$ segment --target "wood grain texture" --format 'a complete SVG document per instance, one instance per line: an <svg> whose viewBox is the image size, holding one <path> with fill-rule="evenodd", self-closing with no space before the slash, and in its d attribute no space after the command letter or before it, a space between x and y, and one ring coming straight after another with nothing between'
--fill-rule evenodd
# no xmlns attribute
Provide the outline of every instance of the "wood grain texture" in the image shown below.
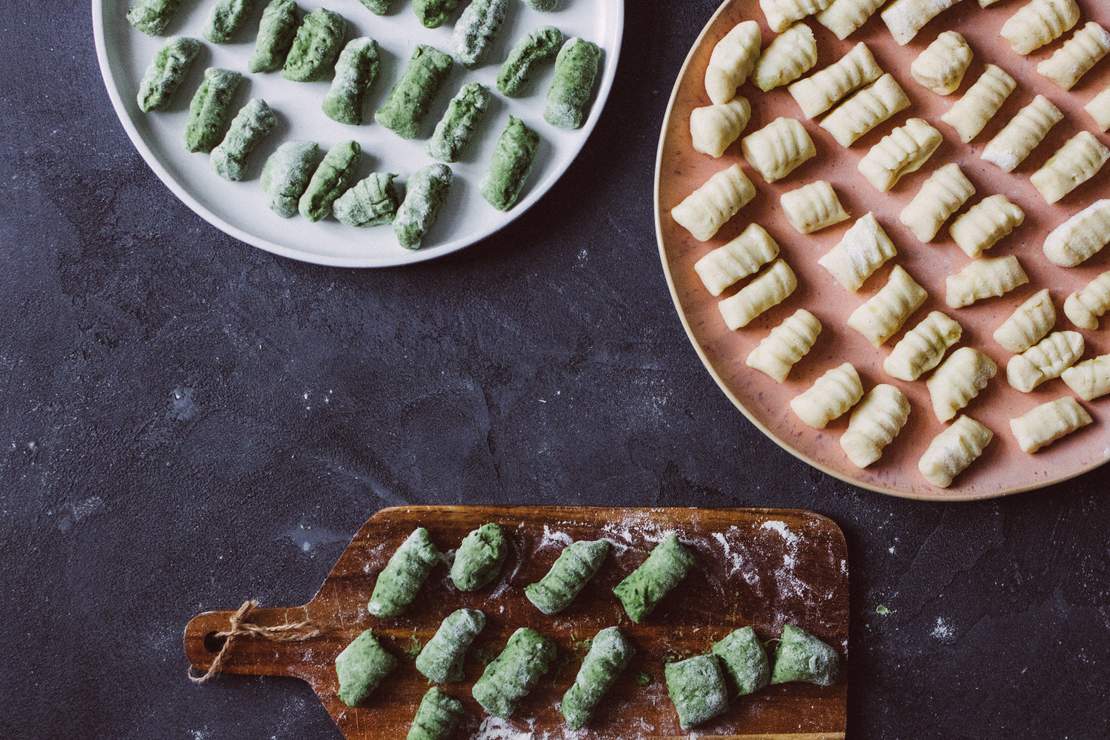
<svg viewBox="0 0 1110 740"><path fill-rule="evenodd" d="M565 736L556 704L572 681L592 635L606 626L619 625L635 643L637 656L597 712L588 731L573 736L611 740L681 735L662 677L664 661L707 652L713 642L739 626L754 625L764 641L778 636L784 623L795 623L847 654L849 607L847 548L842 532L830 519L805 511L764 509L619 509L568 507L409 507L380 510L356 534L315 597L303 607L255 610L250 621L267 626L309 618L323 633L306 642L278 643L239 638L225 661L225 673L296 677L310 684L347 738L403 738L427 684L407 655L429 639L445 616L461 606L482 609L490 620L468 655L464 682L442 687L465 702L469 721L458 737L496 737L495 729L514 729L553 739ZM416 526L426 526L441 550L454 549L468 531L490 520L499 523L508 533L512 549L499 581L478 593L461 594L450 585L445 566L435 570L408 614L392 621L369 617L366 608L376 577L396 547ZM734 703L725 717L698 729L701 737L824 739L844 737L848 686L842 681L828 688L799 684L775 686ZM527 625L555 639L561 652L555 668L520 706L513 722L486 721L469 691L487 659L496 655L514 629ZM663 533L674 529L697 554L698 567L642 625L632 624L610 592L614 585L642 562ZM522 587L542 577L569 539L607 538L614 543L614 553L571 607L554 617L544 616L524 598ZM351 639L371 627L402 664L362 708L349 708L338 702L333 660ZM226 628L231 610L199 614L185 627L185 654L196 670L206 670L221 642L212 635ZM647 686L638 685L639 673L651 678Z"/></svg>
<svg viewBox="0 0 1110 740"><path fill-rule="evenodd" d="M913 104L845 149L813 120L806 120L785 87L762 93L749 81L738 91L752 103L752 117L742 137L783 116L800 119L816 145L818 155L781 180L769 185L744 162L738 142L716 160L693 150L688 118L694 108L709 104L702 80L714 45L740 20L760 22L764 47L774 38L756 0L726 0L696 41L677 79L662 130L657 158L655 198L657 233L662 263L676 308L700 359L727 397L769 438L810 465L851 484L892 495L935 501L982 499L1036 489L1069 479L1110 461L1110 396L1085 405L1097 423L1032 456L1021 451L1009 429L1009 420L1069 391L1059 380L1045 384L1031 394L1022 394L997 377L964 412L990 427L996 436L980 458L947 489L935 488L918 473L917 460L944 426L933 414L924 380L904 383L885 374L881 364L894 344L933 309L942 311L963 325L962 345L980 348L1003 368L1011 356L991 338L994 331L1023 300L1048 287L1060 314L1057 329L1074 329L1059 310L1066 296L1107 269L1110 249L1076 268L1064 269L1049 263L1041 249L1047 233L1106 192L1106 169L1055 205L1047 205L1028 179L1066 140L1085 129L1110 146L1110 134L1097 132L1083 105L1110 82L1110 64L1105 59L1067 93L1036 72L1035 65L1063 43L1064 38L1026 57L1017 56L998 35L999 28L1022 4L1008 1L981 10L976 2L964 2L934 18L907 47L897 46L877 13L860 29L842 42L812 18L804 20L816 36L820 60L807 76L833 63L858 43L865 41L882 69L897 79ZM851 464L838 444L850 416L846 414L819 432L805 426L790 410L788 403L827 370L847 360L856 366L867 390L879 383L893 383L909 397L913 409L906 427L877 463L862 471ZM717 303L745 285L745 280L714 299L692 269L697 259L736 236L752 222L762 224L778 242L800 285L792 296L739 331L728 331ZM956 310L945 306L945 279L970 261L948 236L951 221L986 196L1002 192L1025 211L1025 223L988 253L991 258L1016 254L1031 282L1003 297ZM740 162L757 188L757 196L708 243L698 242L671 218L670 210L717 171ZM889 193L880 193L857 172L858 163L881 138L913 116L926 119L940 131L945 141L922 169L901 179ZM898 254L853 294L843 289L816 261L838 243L855 220L871 211L898 247ZM929 298L880 350L845 325L849 315L885 284L895 263L901 265L929 292ZM928 245L919 242L897 217L936 168L957 161L978 191ZM781 384L745 366L744 360L768 331L801 307L819 317L824 328L813 349ZM984 147L1035 94L1045 95L1066 117L1012 174L979 158ZM939 118L977 79L989 62L1001 66L1019 85L979 136L967 145ZM938 96L915 82L908 71L913 60L945 29L959 30L976 54L959 90L949 97ZM780 206L780 195L821 178L831 182L852 219L804 237L793 230ZM1110 27L1110 1L1078 0L1084 18ZM1088 357L1110 352L1110 335L1105 329L1084 332Z"/></svg>

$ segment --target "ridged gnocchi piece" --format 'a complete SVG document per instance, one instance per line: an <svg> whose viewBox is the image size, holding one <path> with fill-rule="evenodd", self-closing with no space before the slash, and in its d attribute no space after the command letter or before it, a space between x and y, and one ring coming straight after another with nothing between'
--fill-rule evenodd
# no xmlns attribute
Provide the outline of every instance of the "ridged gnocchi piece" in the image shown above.
<svg viewBox="0 0 1110 740"><path fill-rule="evenodd" d="M858 291L870 276L897 253L896 247L870 211L854 223L845 234L841 241L817 261L845 288L851 291Z"/></svg>
<svg viewBox="0 0 1110 740"><path fill-rule="evenodd" d="M1095 255L1110 242L1110 199L1103 198L1093 203L1074 215L1050 232L1043 245L1043 251L1050 262L1063 267L1075 267Z"/></svg>
<svg viewBox="0 0 1110 740"><path fill-rule="evenodd" d="M964 143L972 141L995 115L1016 87L1016 82L1009 74L996 65L987 64L984 71L976 81L952 107L941 116L941 120L953 128Z"/></svg>
<svg viewBox="0 0 1110 740"><path fill-rule="evenodd" d="M910 102L903 89L891 74L886 74L842 103L820 122L820 126L829 132L838 143L845 147L850 147L855 141L898 112L909 107Z"/></svg>
<svg viewBox="0 0 1110 740"><path fill-rule="evenodd" d="M813 314L804 309L799 309L773 329L752 351L746 359L746 365L763 373L780 383L784 382L791 370L813 347L822 330L822 324Z"/></svg>
<svg viewBox="0 0 1110 740"><path fill-rule="evenodd" d="M1044 139L1052 128L1063 119L1063 114L1050 100L1038 94L1032 102L1023 107L986 146L980 156L983 160L991 162L1006 172L1013 172Z"/></svg>
<svg viewBox="0 0 1110 740"><path fill-rule="evenodd" d="M1110 354L1105 354L1077 364L1065 370L1061 376L1066 385L1082 399L1090 401L1110 393Z"/></svg>
<svg viewBox="0 0 1110 740"><path fill-rule="evenodd" d="M756 191L754 186L737 163L711 176L708 181L672 209L671 214L675 221L685 228L699 241L707 241L713 238L722 226L738 213L740 209L755 197Z"/></svg>
<svg viewBox="0 0 1110 740"><path fill-rule="evenodd" d="M1081 131L1069 140L1057 150L1042 167L1031 175L1031 181L1047 203L1052 204L1057 202L1077 187L1096 175L1110 157L1110 150L1088 131Z"/></svg>
<svg viewBox="0 0 1110 740"><path fill-rule="evenodd" d="M1025 215L1022 209L1002 194L996 194L983 199L953 221L949 229L950 236L969 257L976 258L999 242L1024 222Z"/></svg>
<svg viewBox="0 0 1110 740"><path fill-rule="evenodd" d="M693 267L711 295L718 296L728 288L740 280L754 274L779 255L779 245L762 226L753 223L734 239L723 246L713 250L698 260Z"/></svg>
<svg viewBox="0 0 1110 740"><path fill-rule="evenodd" d="M944 222L975 194L975 188L956 163L950 163L938 169L923 183L919 191L911 201L900 213L899 220L912 231L919 240L926 243L934 239Z"/></svg>
<svg viewBox="0 0 1110 740"><path fill-rule="evenodd" d="M836 62L824 68L811 76L792 83L787 89L807 118L815 118L826 111L849 93L878 79L883 73L871 52L864 42L860 42Z"/></svg>
<svg viewBox="0 0 1110 740"><path fill-rule="evenodd" d="M718 305L721 314L730 330L736 330L748 325L754 319L776 305L782 302L793 293L797 286L797 278L785 260L780 258L773 263L771 267L753 280L734 295L721 301Z"/></svg>
<svg viewBox="0 0 1110 740"><path fill-rule="evenodd" d="M787 29L773 40L762 53L755 67L752 77L753 83L761 90L765 92L797 80L817 63L818 55L816 40L811 29L803 23L798 23Z"/></svg>
<svg viewBox="0 0 1110 740"><path fill-rule="evenodd" d="M765 15L769 26L777 33L782 32L795 22L824 10L831 4L832 0L759 0L759 4Z"/></svg>
<svg viewBox="0 0 1110 740"><path fill-rule="evenodd" d="M939 131L920 118L909 118L903 126L897 127L873 146L857 165L858 170L879 192L887 192L897 185L901 178L920 169L940 146L942 137Z"/></svg>
<svg viewBox="0 0 1110 740"><path fill-rule="evenodd" d="M963 35L956 31L944 31L912 62L910 72L913 79L926 88L939 95L948 95L958 89L972 60L973 52Z"/></svg>
<svg viewBox="0 0 1110 740"><path fill-rule="evenodd" d="M975 399L997 374L997 364L989 357L980 351L970 347L962 347L947 358L926 382L935 416L942 422L948 421Z"/></svg>
<svg viewBox="0 0 1110 740"><path fill-rule="evenodd" d="M1020 448L1025 452L1031 454L1088 425L1094 423L1092 417L1073 397L1066 396L1037 406L1022 416L1010 420L1011 430Z"/></svg>
<svg viewBox="0 0 1110 740"><path fill-rule="evenodd" d="M1020 286L1028 283L1029 279L1016 256L1010 255L1004 257L976 259L957 273L946 277L946 304L954 308L960 308L988 298L1000 297Z"/></svg>
<svg viewBox="0 0 1110 740"><path fill-rule="evenodd" d="M962 335L962 328L960 324L940 311L932 311L897 343L883 364L884 371L889 375L900 380L915 381L925 373L939 365L948 349L958 343Z"/></svg>
<svg viewBox="0 0 1110 740"><path fill-rule="evenodd" d="M1099 319L1110 310L1110 271L1106 271L1095 278L1084 287L1068 296L1064 304L1064 311L1069 320L1076 326L1090 330L1096 330L1099 326Z"/></svg>
<svg viewBox="0 0 1110 740"><path fill-rule="evenodd" d="M909 43L926 24L941 13L957 4L961 0L895 0L881 12L881 17L896 42L903 46Z"/></svg>
<svg viewBox="0 0 1110 740"><path fill-rule="evenodd" d="M993 438L993 432L981 423L967 416L960 416L953 424L935 437L919 461L918 468L924 478L937 487L948 488L956 477L977 460Z"/></svg>
<svg viewBox="0 0 1110 740"><path fill-rule="evenodd" d="M749 101L742 96L737 96L727 103L696 108L691 112L690 127L693 148L697 151L719 159L724 153L739 137L750 120L751 108Z"/></svg>
<svg viewBox="0 0 1110 740"><path fill-rule="evenodd" d="M842 40L846 38L864 25L873 14L884 4L887 0L834 0L829 7L817 15L817 20Z"/></svg>
<svg viewBox="0 0 1110 740"><path fill-rule="evenodd" d="M783 194L780 199L782 210L793 227L802 234L809 234L847 220L850 216L841 203L832 185L824 180L819 180Z"/></svg>
<svg viewBox="0 0 1110 740"><path fill-rule="evenodd" d="M1095 122L1099 130L1104 132L1110 129L1110 86L1107 86L1084 106L1084 110L1088 113Z"/></svg>
<svg viewBox="0 0 1110 740"><path fill-rule="evenodd" d="M712 52L705 74L705 88L711 102L718 105L729 102L736 94L737 89L747 80L759 57L761 45L761 32L758 23L754 21L745 21L738 24L716 44Z"/></svg>
<svg viewBox="0 0 1110 740"><path fill-rule="evenodd" d="M884 450L898 435L907 422L911 409L908 399L898 388L887 384L878 384L869 392L852 412L847 429L840 439L840 445L851 462L859 468L865 468L879 460Z"/></svg>
<svg viewBox="0 0 1110 740"><path fill-rule="evenodd" d="M1038 343L1021 354L1013 356L1007 364L1007 380L1012 387L1024 393L1029 393L1045 382L1059 377L1064 370L1073 365L1082 357L1085 347L1083 336L1075 331L1058 331L1050 334Z"/></svg>
<svg viewBox="0 0 1110 740"><path fill-rule="evenodd" d="M759 172L767 183L772 183L785 177L796 168L816 155L816 148L809 134L799 121L793 118L781 117L740 140L742 153L751 166Z"/></svg>
<svg viewBox="0 0 1110 740"><path fill-rule="evenodd" d="M1042 340L1055 326L1057 318L1056 310L1049 289L1042 289L1021 304L993 333L993 338L1005 349L1015 354L1023 352Z"/></svg>
<svg viewBox="0 0 1110 740"><path fill-rule="evenodd" d="M927 292L900 266L895 265L886 284L871 298L855 310L848 318L847 325L861 334L875 347L879 347L898 331L909 317L924 303L928 296Z"/></svg>
<svg viewBox="0 0 1110 740"><path fill-rule="evenodd" d="M1021 8L1003 24L1000 34L1016 53L1025 55L1055 40L1076 24L1080 16L1080 10L1075 0L1033 0Z"/></svg>
<svg viewBox="0 0 1110 740"><path fill-rule="evenodd" d="M1099 61L1110 51L1110 33L1096 22L1091 21L1081 28L1060 48L1050 57L1037 64L1037 72L1065 90L1069 90Z"/></svg>
<svg viewBox="0 0 1110 740"><path fill-rule="evenodd" d="M858 403L863 395L862 383L856 370L852 364L847 362L828 371L818 378L810 388L790 401L790 405L795 414L807 425L816 429L824 429L832 421L840 417Z"/></svg>

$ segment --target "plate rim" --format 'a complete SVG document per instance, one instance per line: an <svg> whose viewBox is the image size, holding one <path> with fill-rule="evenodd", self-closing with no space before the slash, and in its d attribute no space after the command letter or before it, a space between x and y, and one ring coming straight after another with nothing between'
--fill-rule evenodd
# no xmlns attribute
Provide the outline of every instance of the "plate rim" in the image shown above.
<svg viewBox="0 0 1110 740"><path fill-rule="evenodd" d="M211 226L241 242L267 252L303 263L342 268L377 269L417 264L441 258L478 244L518 221L546 196L561 180L571 165L577 162L606 109L614 83L622 54L625 29L625 0L612 0L616 16L615 51L605 50L605 67L598 87L590 117L581 129L576 152L563 164L557 165L552 180L546 189L528 202L519 206L511 218L496 227L483 229L474 239L458 239L432 249L403 250L395 255L371 259L365 256L341 257L317 254L292 248L248 232L218 216L193 197L184 186L173 177L150 148L136 126L120 93L120 85L109 63L105 33L106 0L91 0L91 8L94 42L101 79L108 93L113 109L129 140L147 165L176 198Z"/></svg>
<svg viewBox="0 0 1110 740"><path fill-rule="evenodd" d="M929 494L908 492L894 488L851 478L827 466L781 439L769 430L728 387L712 365L703 348L696 339L685 311L680 301L672 275L663 236L660 196L663 155L672 116L681 86L696 53L701 47L713 26L726 9L734 3L749 0L724 0L710 17L692 44L676 77L661 126L656 156L653 189L654 221L659 258L673 305L689 341L705 369L722 392L753 426L776 445L797 459L834 478L855 487L903 499L941 503L955 503L988 500L1042 489L1069 481L1106 465L1110 460L1096 461L1091 465L1058 477L983 493L947 492L945 488Z"/></svg>

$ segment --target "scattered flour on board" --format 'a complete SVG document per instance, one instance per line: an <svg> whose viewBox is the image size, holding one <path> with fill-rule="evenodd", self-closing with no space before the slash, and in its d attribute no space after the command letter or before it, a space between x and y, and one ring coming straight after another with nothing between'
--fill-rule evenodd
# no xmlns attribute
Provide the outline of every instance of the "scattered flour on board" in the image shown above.
<svg viewBox="0 0 1110 740"><path fill-rule="evenodd" d="M568 546L573 543L572 537L564 531L554 531L545 523L543 537L537 546L536 551L561 545Z"/></svg>
<svg viewBox="0 0 1110 740"><path fill-rule="evenodd" d="M761 525L759 529L772 531L781 537L785 544L785 549L782 566L775 570L774 575L780 596L788 597L792 596L801 597L813 591L811 586L798 578L795 572L800 540L799 536L788 527L785 522L777 520L768 520Z"/></svg>
<svg viewBox="0 0 1110 740"><path fill-rule="evenodd" d="M938 616L931 632L931 636L939 641L947 643L953 641L955 634L955 629L944 617Z"/></svg>
<svg viewBox="0 0 1110 740"><path fill-rule="evenodd" d="M720 544L727 567L727 574L730 578L738 572L748 585L756 586L760 580L759 575L752 564L750 559L747 555L747 547L740 542L733 543L729 540L728 535L739 533L739 528L734 525L726 533L714 532L711 537Z"/></svg>

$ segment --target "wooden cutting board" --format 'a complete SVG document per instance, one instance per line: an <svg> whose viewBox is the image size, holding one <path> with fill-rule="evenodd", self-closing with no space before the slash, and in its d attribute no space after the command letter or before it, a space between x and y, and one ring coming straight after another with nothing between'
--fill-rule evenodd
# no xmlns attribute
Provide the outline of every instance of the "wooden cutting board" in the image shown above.
<svg viewBox="0 0 1110 740"><path fill-rule="evenodd" d="M398 507L377 512L358 532L310 603L299 607L255 609L248 621L269 626L309 619L322 634L304 642L277 642L239 637L225 656L223 673L295 677L310 684L346 738L404 738L427 683L414 667L411 656L432 636L444 616L461 607L480 608L489 622L467 657L465 682L442 687L465 703L469 720L457 737L498 738L558 738L568 736L627 740L682 735L663 681L663 662L709 651L710 645L733 629L752 624L764 640L778 636L784 623L795 623L837 648L846 658L849 630L848 552L842 531L832 520L806 511L765 509L634 509L565 507ZM365 610L376 578L394 550L415 527L425 526L442 551L453 549L470 530L488 521L498 522L510 537L511 550L499 581L479 593L461 594L450 585L445 566L435 570L409 613L397 620L377 620ZM844 678L829 688L800 684L775 686L735 702L725 716L698 729L700 737L785 738L813 740L845 737L847 686ZM469 692L487 660L496 655L514 629L524 625L538 630L556 640L561 655L554 669L520 706L512 722L485 717ZM573 680L590 639L599 629L618 624L636 644L637 656L597 712L587 733L565 733L556 704ZM697 552L698 567L677 590L671 593L643 625L632 624L610 590L643 560L664 532L674 530ZM540 613L524 597L522 587L541 578L569 540L608 538L614 545L612 556L569 609L551 618ZM355 636L371 627L402 663L363 708L348 708L336 698L335 657ZM206 671L223 641L214 634L227 629L231 610L203 613L189 621L184 634L185 653L195 670Z"/></svg>

